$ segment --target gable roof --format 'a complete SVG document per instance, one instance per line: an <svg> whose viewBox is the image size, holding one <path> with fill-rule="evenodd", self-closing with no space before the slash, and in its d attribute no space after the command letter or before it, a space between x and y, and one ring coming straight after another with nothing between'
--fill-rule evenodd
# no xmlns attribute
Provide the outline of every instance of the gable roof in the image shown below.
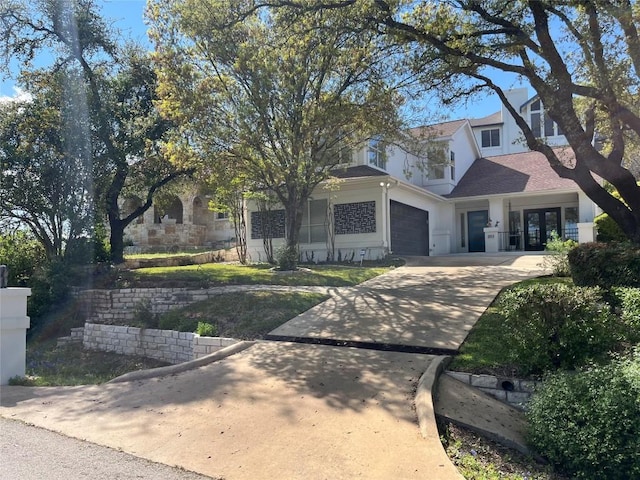
<svg viewBox="0 0 640 480"><path fill-rule="evenodd" d="M409 133L417 137L423 136L427 138L441 139L450 137L458 131L468 120L466 119L462 119L458 120L454 120L425 126L416 127L409 130Z"/></svg>
<svg viewBox="0 0 640 480"><path fill-rule="evenodd" d="M470 123L472 127L477 127L495 125L504 124L501 110L487 116L480 118L470 119Z"/></svg>
<svg viewBox="0 0 640 480"><path fill-rule="evenodd" d="M552 169L544 155L538 152L530 151L526 152L478 159L471 166L448 197L453 198L481 196L512 193L525 193L541 192L553 190L575 190L580 189L573 180L562 178ZM567 165L572 165L574 160L573 150L567 148L554 149L559 158Z"/></svg>

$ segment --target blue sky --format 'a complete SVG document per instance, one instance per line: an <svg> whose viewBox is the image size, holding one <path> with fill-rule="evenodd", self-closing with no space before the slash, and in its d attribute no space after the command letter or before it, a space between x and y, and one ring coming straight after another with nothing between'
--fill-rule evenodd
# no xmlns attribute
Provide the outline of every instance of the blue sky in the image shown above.
<svg viewBox="0 0 640 480"><path fill-rule="evenodd" d="M100 0L96 3L101 6L103 17L115 27L122 32L123 38L129 38L142 43L148 42L146 32L147 28L143 20L143 14L147 0ZM448 112L444 112L444 116L454 119L465 118L479 118L490 114L500 109L499 100L495 95L482 101L477 101L466 107L459 107L455 110ZM14 80L0 80L0 96L15 96ZM515 87L522 85L511 85L505 80L493 79L504 88ZM434 103L425 98L425 103L432 105ZM418 123L432 123L425 119ZM442 109L438 114L443 115Z"/></svg>

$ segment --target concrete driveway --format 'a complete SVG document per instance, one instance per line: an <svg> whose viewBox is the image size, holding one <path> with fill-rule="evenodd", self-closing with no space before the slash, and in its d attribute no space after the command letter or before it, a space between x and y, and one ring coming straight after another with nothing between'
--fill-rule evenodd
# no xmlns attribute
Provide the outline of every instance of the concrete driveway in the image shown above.
<svg viewBox="0 0 640 480"><path fill-rule="evenodd" d="M433 375L418 385L418 379L442 358L431 355L267 340L219 361L175 375L96 386L43 388L3 387L0 397L0 416L24 421L71 436L115 448L145 458L212 476L230 479L389 479L446 479L461 478L445 454L438 437L430 397ZM353 289L338 290L333 298L273 331L280 337L359 341L372 348L380 344L417 346L426 348L457 349L469 330L501 287L540 272L529 266L498 266L494 265L470 266L433 265L404 266Z"/></svg>

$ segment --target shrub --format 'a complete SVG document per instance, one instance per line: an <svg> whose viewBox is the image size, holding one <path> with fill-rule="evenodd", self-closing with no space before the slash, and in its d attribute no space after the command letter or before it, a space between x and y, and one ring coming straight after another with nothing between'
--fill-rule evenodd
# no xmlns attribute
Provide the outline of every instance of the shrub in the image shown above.
<svg viewBox="0 0 640 480"><path fill-rule="evenodd" d="M195 333L201 336L207 336L211 337L216 336L218 331L217 326L209 323L203 322L198 322L197 327Z"/></svg>
<svg viewBox="0 0 640 480"><path fill-rule="evenodd" d="M621 335L618 321L602 298L601 290L597 288L577 287L557 283L525 285L505 291L500 297L498 305L504 317L504 332L506 341L510 342L512 362L521 365L524 374L537 374L560 368L571 369L602 357L618 343Z"/></svg>
<svg viewBox="0 0 640 480"><path fill-rule="evenodd" d="M563 240L555 231L551 233L551 238L546 244L545 249L550 254L546 256L543 263L544 267L550 268L554 276L570 276L570 271L568 257L569 251L578 246L577 242L571 239Z"/></svg>
<svg viewBox="0 0 640 480"><path fill-rule="evenodd" d="M29 234L25 232L20 231L12 234L0 235L0 264L7 265L9 277L8 282L9 286L18 286L23 287L29 285L31 279L38 268L46 263L46 258L42 245Z"/></svg>
<svg viewBox="0 0 640 480"><path fill-rule="evenodd" d="M603 367L593 367L577 373L560 372L547 377L540 390L535 393L528 407L529 439L532 445L556 467L577 478L610 480L640 478L640 352L637 348L631 356L618 359Z"/></svg>
<svg viewBox="0 0 640 480"><path fill-rule="evenodd" d="M616 287L611 291L614 303L618 309L625 333L625 339L628 343L633 344L640 343L640 288L624 287Z"/></svg>
<svg viewBox="0 0 640 480"><path fill-rule="evenodd" d="M640 287L640 247L629 243L600 243L594 242L579 245L568 253L571 275L576 285L583 286L598 286L608 289L614 286L621 286Z"/></svg>
<svg viewBox="0 0 640 480"><path fill-rule="evenodd" d="M279 270L287 271L290 270L296 270L298 262L298 249L294 246L287 246L286 244L279 247L276 252L276 260Z"/></svg>
<svg viewBox="0 0 640 480"><path fill-rule="evenodd" d="M624 233L617 223L607 214L604 213L597 216L594 220L594 222L597 228L597 240L600 242L623 242L628 241L628 237Z"/></svg>

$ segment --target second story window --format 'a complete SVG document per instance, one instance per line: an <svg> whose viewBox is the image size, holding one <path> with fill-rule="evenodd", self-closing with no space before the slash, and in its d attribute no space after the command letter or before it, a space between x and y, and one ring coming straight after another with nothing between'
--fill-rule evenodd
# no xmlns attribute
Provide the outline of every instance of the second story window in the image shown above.
<svg viewBox="0 0 640 480"><path fill-rule="evenodd" d="M540 100L535 100L530 107L530 124L532 132L535 137L539 138L542 136L541 119L542 119L541 112L541 105Z"/></svg>
<svg viewBox="0 0 640 480"><path fill-rule="evenodd" d="M497 127L496 129L489 129L481 131L481 140L482 148L495 147L500 146L500 131Z"/></svg>
<svg viewBox="0 0 640 480"><path fill-rule="evenodd" d="M451 151L450 154L450 177L451 181L455 181L455 156L455 152Z"/></svg>
<svg viewBox="0 0 640 480"><path fill-rule="evenodd" d="M382 140L378 137L369 140L368 157L368 163L381 169L386 169L386 164L387 160L386 155L386 146Z"/></svg>

